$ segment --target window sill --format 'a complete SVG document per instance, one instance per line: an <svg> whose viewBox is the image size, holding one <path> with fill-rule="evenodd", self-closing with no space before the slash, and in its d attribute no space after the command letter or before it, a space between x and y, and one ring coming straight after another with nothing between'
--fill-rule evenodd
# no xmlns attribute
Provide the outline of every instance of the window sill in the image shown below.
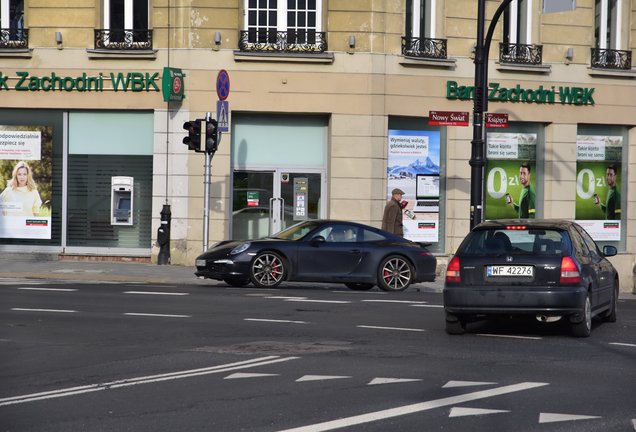
<svg viewBox="0 0 636 432"><path fill-rule="evenodd" d="M590 76L597 77L615 78L630 79L636 78L636 70L632 69L628 70L616 70L610 69L592 68L588 68L588 73Z"/></svg>
<svg viewBox="0 0 636 432"><path fill-rule="evenodd" d="M88 57L91 59L142 59L155 60L157 57L157 50L114 50L92 49L87 49Z"/></svg>
<svg viewBox="0 0 636 432"><path fill-rule="evenodd" d="M438 59L415 57L408 56L404 56L399 62L402 66L432 67L454 69L456 66L456 59Z"/></svg>
<svg viewBox="0 0 636 432"><path fill-rule="evenodd" d="M551 66L542 64L540 65L508 64L508 63L505 64L497 62L497 70L504 72L521 72L541 74L549 74L551 71Z"/></svg>
<svg viewBox="0 0 636 432"><path fill-rule="evenodd" d="M275 52L246 52L235 50L234 52L234 60L237 62L241 61L264 62L279 62L302 63L315 63L330 64L334 62L334 57L333 53L310 54Z"/></svg>
<svg viewBox="0 0 636 432"><path fill-rule="evenodd" d="M22 48L20 49L0 49L0 57L25 58L30 58L32 57L33 49L26 48Z"/></svg>

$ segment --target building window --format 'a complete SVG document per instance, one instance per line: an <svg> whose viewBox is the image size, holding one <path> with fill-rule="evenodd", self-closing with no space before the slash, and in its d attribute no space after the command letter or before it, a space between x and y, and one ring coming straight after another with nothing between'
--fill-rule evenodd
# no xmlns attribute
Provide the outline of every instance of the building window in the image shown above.
<svg viewBox="0 0 636 432"><path fill-rule="evenodd" d="M240 47L241 51L276 51L323 52L327 49L325 35L322 31L322 0L245 0L244 29L241 33Z"/></svg>
<svg viewBox="0 0 636 432"><path fill-rule="evenodd" d="M422 57L443 59L447 58L446 39L436 39L436 18L435 14L436 6L436 0L406 0L405 36L402 39L402 54L406 56Z"/></svg>
<svg viewBox="0 0 636 432"><path fill-rule="evenodd" d="M0 0L0 48L28 48L28 33L24 26L24 0Z"/></svg>
<svg viewBox="0 0 636 432"><path fill-rule="evenodd" d="M148 0L104 0L103 29L96 30L95 35L95 47L107 49L152 49L152 33L149 29L149 7Z"/></svg>
<svg viewBox="0 0 636 432"><path fill-rule="evenodd" d="M631 50L621 50L623 43L621 37L622 25L621 27L623 2L620 0L595 0L595 45L591 53L591 66L597 68L631 70Z"/></svg>
<svg viewBox="0 0 636 432"><path fill-rule="evenodd" d="M502 41L500 44L500 54L499 58L501 63L526 64L537 65L542 63L542 46L538 45L532 44L532 28L533 24L532 19L532 0L513 0L510 4L504 11L503 20Z"/></svg>

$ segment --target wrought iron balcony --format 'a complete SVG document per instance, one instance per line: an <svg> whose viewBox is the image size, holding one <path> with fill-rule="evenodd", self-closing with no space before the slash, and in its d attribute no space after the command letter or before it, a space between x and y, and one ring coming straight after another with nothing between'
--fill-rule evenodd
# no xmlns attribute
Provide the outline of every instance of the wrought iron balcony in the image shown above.
<svg viewBox="0 0 636 432"><path fill-rule="evenodd" d="M500 63L516 64L523 65L542 65L542 45L512 44L499 43L499 59Z"/></svg>
<svg viewBox="0 0 636 432"><path fill-rule="evenodd" d="M0 49L28 49L28 29L12 29L2 28L0 31Z"/></svg>
<svg viewBox="0 0 636 432"><path fill-rule="evenodd" d="M630 70L632 62L632 52L619 50L609 49L591 48L591 65L593 68L597 68L621 70Z"/></svg>
<svg viewBox="0 0 636 432"><path fill-rule="evenodd" d="M309 30L296 30L280 31L264 29L251 29L246 31L240 31L239 50L245 52L269 52L319 54L325 52L327 48L326 36L325 32L318 32Z"/></svg>
<svg viewBox="0 0 636 432"><path fill-rule="evenodd" d="M94 34L94 43L95 49L112 50L151 50L153 46L152 41L152 30L144 29L95 29Z"/></svg>
<svg viewBox="0 0 636 432"><path fill-rule="evenodd" d="M404 56L418 57L436 59L447 59L447 39L418 38L408 37L402 37L401 51Z"/></svg>

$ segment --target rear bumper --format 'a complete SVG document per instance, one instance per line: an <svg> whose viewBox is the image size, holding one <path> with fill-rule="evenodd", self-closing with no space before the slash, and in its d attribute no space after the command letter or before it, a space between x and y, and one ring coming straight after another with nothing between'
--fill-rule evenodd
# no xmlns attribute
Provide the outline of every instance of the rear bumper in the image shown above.
<svg viewBox="0 0 636 432"><path fill-rule="evenodd" d="M447 312L454 314L543 314L556 315L577 314L583 312L587 290L583 287L578 286L568 287L495 287L475 287L445 286L443 291L444 301L444 307Z"/></svg>

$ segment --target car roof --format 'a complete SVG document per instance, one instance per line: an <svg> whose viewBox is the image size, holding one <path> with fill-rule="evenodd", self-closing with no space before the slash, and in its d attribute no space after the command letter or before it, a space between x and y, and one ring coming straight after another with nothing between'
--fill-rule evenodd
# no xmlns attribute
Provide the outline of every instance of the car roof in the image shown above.
<svg viewBox="0 0 636 432"><path fill-rule="evenodd" d="M498 220L491 220L483 222L474 227L473 230L479 230L503 228L512 225L523 225L529 228L542 229L553 229L566 230L576 224L572 221L561 219L502 219Z"/></svg>

